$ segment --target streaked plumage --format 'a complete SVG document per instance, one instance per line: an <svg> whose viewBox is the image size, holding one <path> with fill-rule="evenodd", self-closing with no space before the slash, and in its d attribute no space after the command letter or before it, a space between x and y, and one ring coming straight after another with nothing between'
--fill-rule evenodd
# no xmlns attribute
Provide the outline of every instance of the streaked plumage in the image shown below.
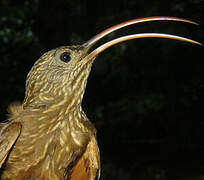
<svg viewBox="0 0 204 180"><path fill-rule="evenodd" d="M26 88L25 97L23 103L15 103L9 106L9 116L8 121L0 125L0 165L2 172L1 180L20 180L24 179L35 180L95 180L99 179L100 171L100 160L98 147L96 139L96 130L83 111L81 105L88 77L91 69L92 63L96 56L107 48L113 45L127 40L146 37L155 37L176 39L198 44L198 42L182 37L172 35L155 33L142 34L138 34L122 37L109 42L101 46L88 55L88 50L100 39L111 32L120 28L136 23L159 20L169 20L186 22L194 24L194 22L184 19L168 17L151 17L131 20L112 27L100 33L84 44L79 46L64 46L50 51L41 56L36 62L29 73L26 82Z"/></svg>

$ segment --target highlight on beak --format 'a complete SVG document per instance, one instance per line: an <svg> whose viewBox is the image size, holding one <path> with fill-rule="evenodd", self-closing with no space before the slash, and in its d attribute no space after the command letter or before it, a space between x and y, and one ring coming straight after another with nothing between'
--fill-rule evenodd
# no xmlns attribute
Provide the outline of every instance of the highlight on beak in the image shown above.
<svg viewBox="0 0 204 180"><path fill-rule="evenodd" d="M195 44L202 45L202 44L198 42L187 38L169 34L159 33L138 33L140 34L136 34L128 35L117 38L102 45L93 51L84 58L85 61L89 61L94 59L95 57L106 49L118 43L134 39L143 38L162 38L173 39L187 42ZM112 32L124 27L134 24L145 22L156 21L176 21L188 23L196 25L198 25L196 22L189 20L181 18L164 16L156 16L152 17L140 18L127 21L121 23L113 26L103 31L95 36L85 43L83 45L87 50L87 51L97 42L105 36L111 33Z"/></svg>

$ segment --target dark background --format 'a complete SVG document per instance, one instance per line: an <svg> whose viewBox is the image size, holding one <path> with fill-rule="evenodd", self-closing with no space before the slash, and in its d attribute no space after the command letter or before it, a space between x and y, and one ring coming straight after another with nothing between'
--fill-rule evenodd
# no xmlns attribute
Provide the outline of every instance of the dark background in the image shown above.
<svg viewBox="0 0 204 180"><path fill-rule="evenodd" d="M88 82L83 102L83 108L89 118L95 125L98 131L98 141L101 153L102 169L101 180L110 180L114 179L121 180L201 180L204 176L204 120L203 116L204 86L204 72L203 47L173 40L155 39L139 39L123 43L110 48L99 56L93 66ZM83 43L94 35L111 26L126 20L141 17L160 15L183 17L198 22L200 26L190 25L185 23L171 22L160 22L144 23L125 28L109 35L105 40L109 40L125 34L144 32L161 32L181 35L204 43L204 0L164 0L122 0L112 1L108 0L98 1L39 0L25 1L0 0L0 7L0 111L0 120L6 120L7 108L10 103L16 100L22 101L24 96L26 76L33 64L44 52L62 45L70 45Z"/></svg>

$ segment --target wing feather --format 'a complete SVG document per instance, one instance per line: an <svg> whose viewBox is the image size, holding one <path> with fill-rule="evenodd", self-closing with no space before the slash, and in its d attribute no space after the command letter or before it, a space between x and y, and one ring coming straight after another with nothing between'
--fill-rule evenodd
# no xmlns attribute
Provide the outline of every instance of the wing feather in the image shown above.
<svg viewBox="0 0 204 180"><path fill-rule="evenodd" d="M86 150L82 156L78 161L74 167L72 172L70 180L98 180L100 176L100 157L97 143L95 137L93 137L90 141L88 145Z"/></svg>
<svg viewBox="0 0 204 180"><path fill-rule="evenodd" d="M0 131L0 168L6 159L12 147L16 141L20 134L21 130L21 123L15 122L3 126Z"/></svg>

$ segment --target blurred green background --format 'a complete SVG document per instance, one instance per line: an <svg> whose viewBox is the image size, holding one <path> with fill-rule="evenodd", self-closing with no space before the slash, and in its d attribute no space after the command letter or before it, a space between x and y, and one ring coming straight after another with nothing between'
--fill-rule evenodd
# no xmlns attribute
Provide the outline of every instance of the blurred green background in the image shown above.
<svg viewBox="0 0 204 180"><path fill-rule="evenodd" d="M88 82L83 102L83 108L89 118L95 125L98 131L98 141L101 153L102 169L101 180L108 180L199 180L204 179L204 119L203 115L204 99L204 72L203 47L173 40L155 39L138 39L116 45L98 56L94 64ZM33 64L42 54L51 49L63 45L71 45L83 43L99 32L111 26L126 20L141 17L161 15L181 17L193 20L199 23L199 26L175 22L160 22L144 23L125 28L111 34L102 40L99 44L122 35L143 32L161 32L174 34L190 38L204 43L204 0L174 0L168 1L156 0L152 1L146 0L122 0L112 1L108 0L98 1L38 0L24 1L0 0L0 94L1 98L0 109L0 120L4 121L7 117L7 108L10 103L17 100L22 101L24 97L26 76Z"/></svg>

